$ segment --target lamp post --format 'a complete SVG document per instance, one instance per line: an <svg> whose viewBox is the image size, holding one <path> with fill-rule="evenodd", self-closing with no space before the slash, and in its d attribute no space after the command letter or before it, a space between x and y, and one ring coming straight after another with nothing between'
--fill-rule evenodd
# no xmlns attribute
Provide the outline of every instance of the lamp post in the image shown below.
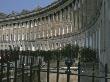
<svg viewBox="0 0 110 82"><path fill-rule="evenodd" d="M41 76L40 78L41 75L40 74L42 61L41 60L41 56L38 60L38 71L37 69L38 77L38 82L41 82Z"/></svg>
<svg viewBox="0 0 110 82"><path fill-rule="evenodd" d="M17 60L19 57L19 47L17 47L19 46L15 47L15 53L14 52L15 59L15 67L14 78L14 82L17 82L17 69L18 65L17 64ZM18 54L15 55L16 52Z"/></svg>
<svg viewBox="0 0 110 82"><path fill-rule="evenodd" d="M70 82L70 75L71 73L70 68L72 65L74 61L72 59L68 58L66 58L65 61L66 67L67 65L67 70L65 71L67 75L67 82Z"/></svg>

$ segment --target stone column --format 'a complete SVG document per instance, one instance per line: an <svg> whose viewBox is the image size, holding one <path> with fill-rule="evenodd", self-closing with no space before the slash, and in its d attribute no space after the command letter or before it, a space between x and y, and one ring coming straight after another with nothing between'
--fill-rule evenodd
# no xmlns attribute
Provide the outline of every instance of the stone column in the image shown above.
<svg viewBox="0 0 110 82"><path fill-rule="evenodd" d="M33 27L33 20L31 20L30 23L30 27Z"/></svg>
<svg viewBox="0 0 110 82"><path fill-rule="evenodd" d="M66 10L67 14L67 20L68 28L68 32L71 33L71 22L70 18L71 14L71 8L69 4L67 11Z"/></svg>
<svg viewBox="0 0 110 82"><path fill-rule="evenodd" d="M85 32L85 42L84 46L88 47L88 43L87 32Z"/></svg>
<svg viewBox="0 0 110 82"><path fill-rule="evenodd" d="M75 25L75 18L74 7L74 3L72 3L72 31L74 34L74 30L76 29L74 29Z"/></svg>
<svg viewBox="0 0 110 82"><path fill-rule="evenodd" d="M12 43L14 40L14 24L12 22L12 30L13 28L12 37Z"/></svg>
<svg viewBox="0 0 110 82"><path fill-rule="evenodd" d="M100 39L101 41L100 36L100 27L98 30L98 49L99 55L99 59L101 59L101 58L100 48L101 50L100 46L101 48L100 43Z"/></svg>
<svg viewBox="0 0 110 82"><path fill-rule="evenodd" d="M63 10L61 10L60 13L60 22L62 22L63 18Z"/></svg>
<svg viewBox="0 0 110 82"><path fill-rule="evenodd" d="M43 17L43 21L42 32L44 38L45 36L45 29L47 25L46 24L46 19L47 18Z"/></svg>
<svg viewBox="0 0 110 82"><path fill-rule="evenodd" d="M67 14L67 21L70 22L71 20L70 21L71 11L71 5L69 5L68 8L67 12L66 10Z"/></svg>
<svg viewBox="0 0 110 82"><path fill-rule="evenodd" d="M80 0L80 14L81 12L80 17L81 18L80 20L81 24L80 22L81 25L81 29L83 29L83 0Z"/></svg>
<svg viewBox="0 0 110 82"><path fill-rule="evenodd" d="M58 35L60 35L60 26L58 29Z"/></svg>
<svg viewBox="0 0 110 82"><path fill-rule="evenodd" d="M67 9L65 7L63 10L63 21L66 22L67 22L66 18L67 14Z"/></svg>
<svg viewBox="0 0 110 82"><path fill-rule="evenodd" d="M50 29L52 25L51 22L52 24L52 19L50 14L48 17L48 26L46 30L47 30L47 37L51 36L50 35Z"/></svg>
<svg viewBox="0 0 110 82"><path fill-rule="evenodd" d="M90 35L89 30L87 34L88 43L88 47L90 47Z"/></svg>
<svg viewBox="0 0 110 82"><path fill-rule="evenodd" d="M16 33L17 31L16 36L16 41L18 41L18 35L19 23L17 23Z"/></svg>
<svg viewBox="0 0 110 82"><path fill-rule="evenodd" d="M95 49L95 33L93 31L92 38L93 38L92 41L93 49Z"/></svg>
<svg viewBox="0 0 110 82"><path fill-rule="evenodd" d="M70 17L69 15L70 19L70 31L72 34L73 30L73 21L74 23L73 18L73 2L70 7Z"/></svg>
<svg viewBox="0 0 110 82"><path fill-rule="evenodd" d="M35 27L34 20L32 20L32 27L33 25L32 30L32 40L34 40L35 30L34 31Z"/></svg>
<svg viewBox="0 0 110 82"><path fill-rule="evenodd" d="M26 27L29 28L30 26L29 20L26 24L27 24Z"/></svg>
<svg viewBox="0 0 110 82"><path fill-rule="evenodd" d="M38 20L38 38L41 38L41 32L40 27L41 23L40 22L40 17Z"/></svg>
<svg viewBox="0 0 110 82"><path fill-rule="evenodd" d="M36 30L36 38L39 38L39 20L37 18L37 24L35 32Z"/></svg>
<svg viewBox="0 0 110 82"><path fill-rule="evenodd" d="M98 31L96 29L96 41L95 39L96 45L96 51L98 48Z"/></svg>
<svg viewBox="0 0 110 82"><path fill-rule="evenodd" d="M35 18L34 23L35 28L37 25L37 20Z"/></svg>

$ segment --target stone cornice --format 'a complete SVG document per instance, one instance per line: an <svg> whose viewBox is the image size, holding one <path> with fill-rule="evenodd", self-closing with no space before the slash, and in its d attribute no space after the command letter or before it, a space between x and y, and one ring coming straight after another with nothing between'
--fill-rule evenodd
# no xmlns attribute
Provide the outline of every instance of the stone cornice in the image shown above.
<svg viewBox="0 0 110 82"><path fill-rule="evenodd" d="M27 18L25 19L30 18L31 18L35 16L36 16L40 17L38 16L43 15L47 13L48 15L48 12L53 10L59 7L59 6L63 6L61 5L68 1L75 1L73 0L59 0L59 1L52 3L52 4L45 7L37 11L29 12L31 13L17 15L12 17L8 17L3 19L0 19L0 22L5 22L13 20L11 21L15 20L19 20Z"/></svg>

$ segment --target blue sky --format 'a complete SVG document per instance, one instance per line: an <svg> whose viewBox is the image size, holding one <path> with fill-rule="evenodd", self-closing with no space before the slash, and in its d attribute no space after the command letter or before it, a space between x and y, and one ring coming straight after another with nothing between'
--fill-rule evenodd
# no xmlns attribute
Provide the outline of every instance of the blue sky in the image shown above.
<svg viewBox="0 0 110 82"><path fill-rule="evenodd" d="M38 3L39 3L39 5L43 7L46 6L54 1L55 0L38 0L40 1L36 0L0 0L0 12L9 13L11 13L13 11L19 12L23 10L24 9L32 10L32 9L36 8Z"/></svg>

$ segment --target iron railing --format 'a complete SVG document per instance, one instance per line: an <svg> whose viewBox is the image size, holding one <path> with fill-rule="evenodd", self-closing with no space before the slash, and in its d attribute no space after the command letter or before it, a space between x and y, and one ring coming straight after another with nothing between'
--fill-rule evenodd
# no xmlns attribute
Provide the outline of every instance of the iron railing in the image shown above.
<svg viewBox="0 0 110 82"><path fill-rule="evenodd" d="M4 58L3 56L8 56L7 53L7 51L1 51L0 54L1 58L0 56L0 82L41 82L42 78L42 73L46 73L46 77L45 75L47 81L43 80L46 82L50 82L51 74L56 74L56 76L53 76L56 78L56 82L60 82L60 76L63 74L67 75L67 81L65 82L70 82L70 77L74 75L74 76L78 78L76 82L83 82L82 79L82 77L91 78L90 82L100 82L100 79L101 79L105 80L102 82L108 82L108 81L110 78L108 76L108 66L106 63L105 66L104 71L102 75L100 75L100 69L99 71L100 67L98 70L99 64L93 63L88 64L90 65L85 65L80 62L73 65L71 64L73 64L73 60L68 60L64 61L63 60L59 60L59 58L58 58L53 62L55 63L51 63L52 60L51 60L47 58L45 65L43 65L43 62L45 62L41 60L44 58L40 57L34 56L30 53L25 54L21 52L19 53L15 53L9 52L12 54L9 54L16 57L11 57L16 59L13 59L13 61L6 59L5 61L3 60ZM53 64L56 63L56 67L55 65L53 68L51 64ZM88 71L89 69L90 73L86 73L86 71ZM61 65L61 62L63 61L63 65ZM99 79L98 81L94 80L96 79ZM38 54L37 52L36 54ZM7 58L9 57L5 57ZM96 73L97 71L97 75Z"/></svg>

